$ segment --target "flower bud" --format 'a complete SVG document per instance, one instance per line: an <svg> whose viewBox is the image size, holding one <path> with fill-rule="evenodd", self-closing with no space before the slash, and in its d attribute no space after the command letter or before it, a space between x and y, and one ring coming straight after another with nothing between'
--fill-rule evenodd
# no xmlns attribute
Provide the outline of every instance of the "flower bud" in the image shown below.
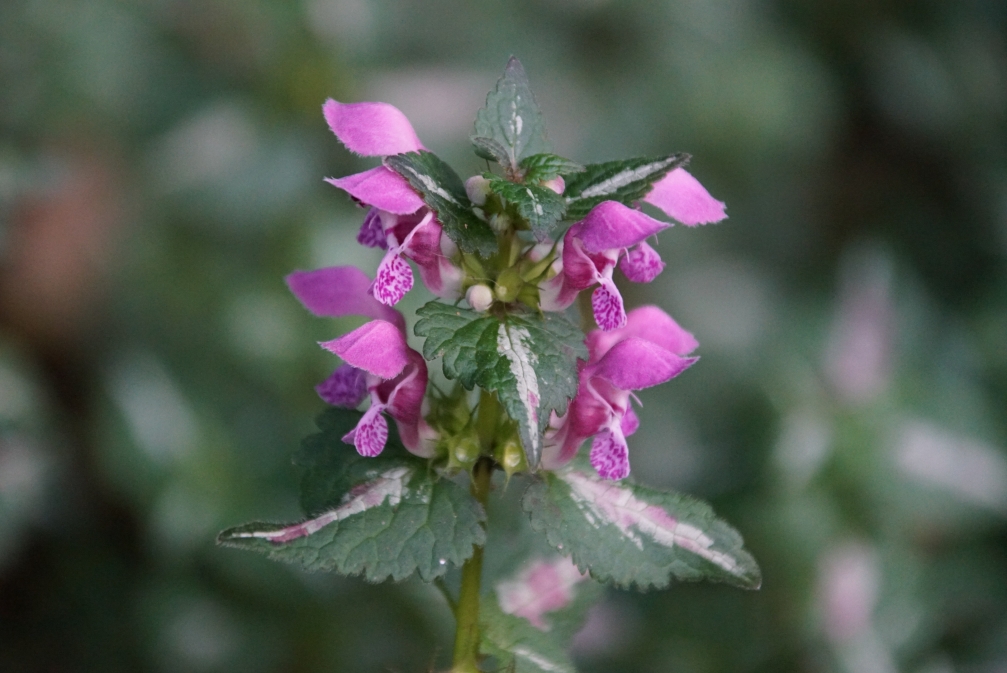
<svg viewBox="0 0 1007 673"><path fill-rule="evenodd" d="M527 471L528 466L524 451L517 437L512 436L497 445L495 452L495 459L503 468L509 480L514 473Z"/></svg>
<svg viewBox="0 0 1007 673"><path fill-rule="evenodd" d="M517 297L524 283L516 267L509 267L501 272L496 281L495 293L497 298L506 303L514 301Z"/></svg>
<svg viewBox="0 0 1007 673"><path fill-rule="evenodd" d="M488 196L491 192L489 185L489 180L480 175L474 175L466 180L465 187L467 196L474 206L484 206Z"/></svg>
<svg viewBox="0 0 1007 673"><path fill-rule="evenodd" d="M449 468L468 468L472 466L478 458L480 454L480 446L477 438L468 434L463 434L450 446L449 457Z"/></svg>
<svg viewBox="0 0 1007 673"><path fill-rule="evenodd" d="M562 195L565 190L565 182L562 176L558 176L554 178L543 182L541 185L561 195Z"/></svg>
<svg viewBox="0 0 1007 673"><path fill-rule="evenodd" d="M499 213L493 215L490 219L489 223L494 232L498 233L504 233L512 226L512 222L509 216L504 213Z"/></svg>
<svg viewBox="0 0 1007 673"><path fill-rule="evenodd" d="M470 287L466 294L466 299L472 309L478 312L486 312L494 300L493 292L487 285L480 283Z"/></svg>

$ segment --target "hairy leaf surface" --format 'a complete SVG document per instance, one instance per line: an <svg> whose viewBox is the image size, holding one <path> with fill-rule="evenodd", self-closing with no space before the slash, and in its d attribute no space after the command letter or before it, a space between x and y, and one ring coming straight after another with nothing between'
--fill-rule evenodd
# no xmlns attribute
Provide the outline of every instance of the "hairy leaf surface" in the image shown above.
<svg viewBox="0 0 1007 673"><path fill-rule="evenodd" d="M297 564L309 570L334 571L345 575L363 574L369 581L400 580L416 572L426 581L443 575L451 565L459 565L472 555L473 546L485 544L484 510L466 489L430 471L425 461L409 455L401 446L387 446L383 454L375 458L361 458L352 447L340 441L347 427L352 428L361 415L357 412L332 408L318 420L323 432L306 439L295 460L309 468L304 481L303 501L310 518L294 524L251 523L224 531L217 539L220 544L262 552L274 559Z"/></svg>
<svg viewBox="0 0 1007 673"><path fill-rule="evenodd" d="M477 385L486 390L495 391L511 418L518 422L523 445L530 465L536 467L541 457L541 433L548 423L550 412L565 413L568 402L576 393L578 380L576 358L586 356L583 333L559 314L552 313L542 316L531 314L497 316L479 313L434 301L427 304L417 312L421 319L415 326L416 336L426 337L422 353L429 360L442 357L444 374L450 379L458 379L467 390Z"/></svg>
<svg viewBox="0 0 1007 673"><path fill-rule="evenodd" d="M477 114L473 141L484 158L493 158L510 170L516 170L524 156L547 152L549 148L545 138L543 117L531 91L525 70L517 58L512 56L494 90L487 95L486 104ZM504 151L504 156L499 156L500 150Z"/></svg>
<svg viewBox="0 0 1007 673"><path fill-rule="evenodd" d="M491 173L483 174L489 181L489 186L492 191L517 208L518 214L528 222L535 237L540 241L545 239L557 221L563 218L566 207L563 197L547 187L528 183L515 183Z"/></svg>
<svg viewBox="0 0 1007 673"><path fill-rule="evenodd" d="M657 181L673 170L686 164L690 157L686 154L681 153L655 158L642 157L587 165L584 171L573 175L567 182L564 194L567 204L567 219L581 220L593 207L606 200L612 200L631 206L646 195Z"/></svg>
<svg viewBox="0 0 1007 673"><path fill-rule="evenodd" d="M464 251L486 256L493 254L497 249L496 237L489 225L476 215L466 194L463 182L450 166L434 154L427 151L421 151L389 156L384 159L384 164L406 179L435 213L448 236Z"/></svg>
<svg viewBox="0 0 1007 673"><path fill-rule="evenodd" d="M686 581L707 579L752 589L760 587L761 575L756 562L744 548L741 536L723 520L717 518L708 504L680 494L642 487L627 480L615 482L600 478L584 459L577 459L569 467L555 473L545 474L526 491L523 504L535 530L545 533L550 545L570 556L576 564L597 579L626 587L634 585L642 589L664 587L672 580Z"/></svg>

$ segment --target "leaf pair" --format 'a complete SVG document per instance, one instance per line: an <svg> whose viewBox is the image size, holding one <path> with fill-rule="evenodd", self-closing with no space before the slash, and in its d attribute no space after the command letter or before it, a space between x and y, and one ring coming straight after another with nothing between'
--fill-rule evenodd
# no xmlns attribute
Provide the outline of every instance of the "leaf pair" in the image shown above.
<svg viewBox="0 0 1007 673"><path fill-rule="evenodd" d="M456 379L469 390L476 386L495 393L512 419L517 422L529 466L537 467L542 455L541 434L548 424L552 412L562 415L577 391L577 357L586 357L583 333L558 313L497 316L479 313L433 301L416 311L420 318L415 327L416 336L426 337L422 353L427 360L442 358L444 374L450 379Z"/></svg>

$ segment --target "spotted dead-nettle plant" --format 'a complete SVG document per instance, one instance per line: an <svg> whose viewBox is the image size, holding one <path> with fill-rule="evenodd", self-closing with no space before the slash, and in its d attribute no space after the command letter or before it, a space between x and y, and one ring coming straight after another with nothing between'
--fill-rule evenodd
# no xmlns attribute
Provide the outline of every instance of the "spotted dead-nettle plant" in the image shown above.
<svg viewBox="0 0 1007 673"><path fill-rule="evenodd" d="M365 210L357 241L385 251L373 277L354 267L334 267L289 274L289 289L315 316L362 316L370 322L321 346L343 361L315 390L330 407L317 418L320 432L305 439L294 460L305 469L301 502L308 518L293 524L250 523L221 533L220 543L253 550L313 570L363 575L368 581L401 580L415 574L441 589L457 620L452 673L500 670L552 673L574 671L565 647L601 583L643 589L665 587L673 580L713 579L752 589L760 585L760 572L738 534L700 501L636 484L631 478L629 446L640 422L633 409L634 392L672 380L696 363L697 340L656 305L626 310L614 277L616 268L631 282L651 282L665 266L654 246L656 234L676 222L691 227L724 219L724 209L685 168L689 156L676 154L582 165L549 152L541 116L520 63L513 58L476 118L472 144L488 170L464 180L423 144L402 112L387 103L326 101L322 110L331 130L349 151L381 161L374 169L330 180ZM421 306L413 323L393 307L415 286L414 272L438 299ZM657 220L640 209L644 201L669 217ZM438 359L444 376L437 385L429 377Z"/></svg>

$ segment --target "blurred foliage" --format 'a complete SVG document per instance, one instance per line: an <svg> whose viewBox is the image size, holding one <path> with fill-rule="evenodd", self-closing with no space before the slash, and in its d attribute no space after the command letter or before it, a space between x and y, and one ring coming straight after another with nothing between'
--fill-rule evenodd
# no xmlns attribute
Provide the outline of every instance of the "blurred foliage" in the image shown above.
<svg viewBox="0 0 1007 673"><path fill-rule="evenodd" d="M763 590L751 594L713 585L682 585L640 596L611 591L576 641L575 656L584 671L935 673L1001 671L1007 661L1007 4L987 0L898 2L520 0L516 2L361 0L5 0L0 7L0 665L3 671L424 671L445 663L452 623L438 596L418 581L372 587L358 580L306 574L213 543L215 531L237 520L297 517L297 479L289 458L322 406L311 389L336 363L313 345L355 324L311 319L286 292L282 278L289 270L353 262L372 273L377 260L353 242L361 213L321 178L364 168L326 130L319 109L324 99L389 101L406 111L425 143L461 169L482 171L466 142L474 114L510 53L519 54L529 72L557 152L581 161L688 150L694 175L729 205L730 221L700 230L671 229L660 237L668 269L651 287L626 287L628 304L659 303L701 339L702 363L673 384L642 393L641 432L632 439L634 469L650 482L703 496L742 531L765 571Z"/></svg>

